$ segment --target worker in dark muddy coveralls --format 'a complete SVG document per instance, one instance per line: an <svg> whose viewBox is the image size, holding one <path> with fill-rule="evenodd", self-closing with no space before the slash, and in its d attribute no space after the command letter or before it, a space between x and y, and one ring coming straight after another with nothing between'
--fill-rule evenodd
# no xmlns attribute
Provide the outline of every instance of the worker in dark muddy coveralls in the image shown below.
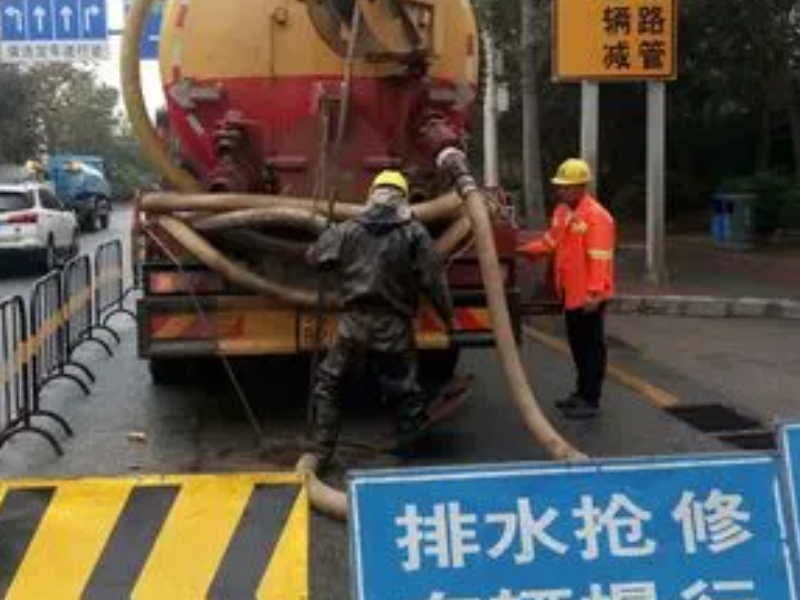
<svg viewBox="0 0 800 600"><path fill-rule="evenodd" d="M348 369L362 358L375 375L388 401L396 407L398 447L406 448L424 432L428 423L425 408L425 398L417 379L413 319L417 313L420 295L427 296L449 329L452 317L452 303L442 262L425 227L414 218L409 206L407 179L398 171L383 171L375 180L371 188L367 209L362 215L326 230L307 254L308 262L321 270L333 270L336 274L340 310L335 341L317 370L311 401L315 411L313 439L315 451L324 465L332 458L340 429L341 383Z"/></svg>

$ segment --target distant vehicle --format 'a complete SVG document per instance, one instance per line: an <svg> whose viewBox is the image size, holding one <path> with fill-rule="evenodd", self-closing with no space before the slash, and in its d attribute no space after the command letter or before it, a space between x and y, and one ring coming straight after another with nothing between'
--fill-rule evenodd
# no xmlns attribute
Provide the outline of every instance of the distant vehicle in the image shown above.
<svg viewBox="0 0 800 600"><path fill-rule="evenodd" d="M54 185L57 196L66 206L75 212L82 229L86 231L95 231L109 227L111 204L111 189L105 174L105 163L101 157L64 154L56 154L49 157L45 167L46 177Z"/></svg>
<svg viewBox="0 0 800 600"><path fill-rule="evenodd" d="M79 225L75 214L58 199L50 185L39 182L26 182L22 183L0 183L0 256L7 265L7 257L19 257L25 260L31 260L44 271L49 271L78 254L80 245L80 237Z"/></svg>

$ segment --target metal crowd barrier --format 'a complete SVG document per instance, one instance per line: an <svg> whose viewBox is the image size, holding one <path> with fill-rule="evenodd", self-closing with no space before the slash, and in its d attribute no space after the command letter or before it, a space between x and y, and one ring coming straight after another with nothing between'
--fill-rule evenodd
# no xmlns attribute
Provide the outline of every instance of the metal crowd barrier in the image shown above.
<svg viewBox="0 0 800 600"><path fill-rule="evenodd" d="M99 246L95 253L94 271L89 255L82 255L72 260L61 270L53 271L33 284L29 305L20 295L0 301L0 429L0 448L17 433L34 432L45 438L59 455L64 454L61 446L50 432L34 425L33 417L47 417L57 422L69 436L73 433L67 421L53 412L41 409L41 391L51 382L62 379L74 382L87 396L90 392L88 383L94 383L96 378L89 368L74 358L75 350L86 343L94 343L102 347L109 356L113 355L109 343L94 334L103 331L120 343L120 335L106 324L117 314L127 314L135 319L135 314L123 305L132 288L125 290L123 270L123 248L120 240L114 240Z"/></svg>
<svg viewBox="0 0 800 600"><path fill-rule="evenodd" d="M65 266L62 275L65 304L64 311L67 346L67 356L72 357L76 349L86 343L94 343L100 346L105 350L109 357L113 356L112 350L104 340L94 335L96 331L103 331L112 336L117 343L121 342L119 335L112 329L95 321L94 296L91 261L88 255L82 255L72 260Z"/></svg>
<svg viewBox="0 0 800 600"><path fill-rule="evenodd" d="M52 412L42 410L33 392L31 381L31 359L39 342L38 336L29 336L28 322L25 301L19 295L0 301L0 382L0 448L12 438L21 433L35 433L46 439L58 455L64 454L61 446L50 432L33 424L33 417L47 417L57 422L69 436L73 433L68 423L60 416Z"/></svg>
<svg viewBox="0 0 800 600"><path fill-rule="evenodd" d="M83 373L91 383L95 383L95 377L88 367L77 361L73 360L69 356L62 275L61 271L54 271L35 282L30 302L30 331L34 333L37 339L32 355L32 386L34 399L37 403L42 389L51 382L60 379L67 379L76 383L87 396L90 392L88 386L81 378L67 371L67 367L72 367Z"/></svg>
<svg viewBox="0 0 800 600"><path fill-rule="evenodd" d="M136 320L136 315L124 306L125 299L134 288L125 289L123 267L123 249L121 241L117 239L103 244L97 247L94 260L95 276L95 324L106 326L111 319L118 314L125 314Z"/></svg>

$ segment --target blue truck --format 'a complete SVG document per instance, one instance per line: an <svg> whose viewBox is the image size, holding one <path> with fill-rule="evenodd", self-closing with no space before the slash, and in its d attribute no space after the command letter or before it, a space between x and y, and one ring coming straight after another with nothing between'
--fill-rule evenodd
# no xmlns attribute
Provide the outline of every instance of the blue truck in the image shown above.
<svg viewBox="0 0 800 600"><path fill-rule="evenodd" d="M110 220L111 204L111 189L106 176L105 163L102 158L95 156L64 154L55 154L48 158L45 168L47 178L52 183L59 198L66 206L75 212L82 230L87 231L95 231L107 228Z"/></svg>

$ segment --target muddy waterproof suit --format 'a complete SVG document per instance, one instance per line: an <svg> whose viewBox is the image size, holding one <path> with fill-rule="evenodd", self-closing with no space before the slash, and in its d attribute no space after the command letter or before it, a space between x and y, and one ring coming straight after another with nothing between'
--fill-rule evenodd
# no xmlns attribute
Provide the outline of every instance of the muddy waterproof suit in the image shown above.
<svg viewBox="0 0 800 600"><path fill-rule="evenodd" d="M342 381L349 368L363 359L375 375L388 401L395 406L398 414L398 432L401 436L418 428L424 418L425 399L417 381L413 336L413 319L417 313L420 294L426 295L447 324L452 320L452 304L442 263L424 226L414 219L402 193L382 186L372 193L368 210L361 216L329 229L308 252L308 261L317 268L334 270L338 284L340 310L335 341L317 370L311 401L315 407L314 442L318 452L328 457L333 452L340 429L340 390Z"/></svg>

